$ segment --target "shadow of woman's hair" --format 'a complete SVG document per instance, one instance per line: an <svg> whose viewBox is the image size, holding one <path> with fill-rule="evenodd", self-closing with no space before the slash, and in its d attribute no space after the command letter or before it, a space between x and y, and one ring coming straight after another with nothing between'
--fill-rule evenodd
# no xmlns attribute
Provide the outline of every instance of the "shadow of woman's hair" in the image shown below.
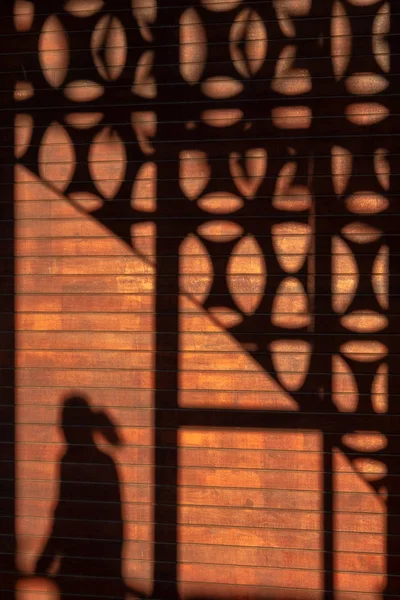
<svg viewBox="0 0 400 600"><path fill-rule="evenodd" d="M95 410L91 407L88 399L82 395L74 395L66 398L63 402L61 421L61 426L67 443L78 443L91 437L96 430L99 433L111 444L115 446L121 445L122 441L118 433L117 427L105 411L101 410Z"/></svg>

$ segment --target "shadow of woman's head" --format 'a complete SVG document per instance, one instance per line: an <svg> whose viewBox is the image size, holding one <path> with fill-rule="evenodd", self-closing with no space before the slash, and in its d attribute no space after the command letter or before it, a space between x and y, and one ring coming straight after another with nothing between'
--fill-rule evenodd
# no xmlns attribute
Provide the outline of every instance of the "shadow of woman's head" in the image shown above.
<svg viewBox="0 0 400 600"><path fill-rule="evenodd" d="M112 445L120 445L121 441L116 426L107 414L101 410L93 410L87 398L83 396L70 396L64 400L62 409L61 422L61 426L66 442L70 446L87 446L94 445L94 432L97 431Z"/></svg>

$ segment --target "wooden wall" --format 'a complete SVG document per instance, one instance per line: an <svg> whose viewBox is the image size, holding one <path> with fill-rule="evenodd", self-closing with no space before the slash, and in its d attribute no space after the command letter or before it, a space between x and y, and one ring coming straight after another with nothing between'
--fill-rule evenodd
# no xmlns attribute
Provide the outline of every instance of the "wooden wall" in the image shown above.
<svg viewBox="0 0 400 600"><path fill-rule="evenodd" d="M17 1L2 30L8 46L4 68L14 92L5 126L14 127L13 247L3 259L14 286L15 330L15 372L15 581L0 586L14 600L60 600L134 597L245 600L377 600L400 597L398 521L396 370L396 268L390 255L397 256L396 161L396 56L389 39L395 23L394 2L369 0L244 2L239 0L184 2L69 0L63 3Z"/></svg>

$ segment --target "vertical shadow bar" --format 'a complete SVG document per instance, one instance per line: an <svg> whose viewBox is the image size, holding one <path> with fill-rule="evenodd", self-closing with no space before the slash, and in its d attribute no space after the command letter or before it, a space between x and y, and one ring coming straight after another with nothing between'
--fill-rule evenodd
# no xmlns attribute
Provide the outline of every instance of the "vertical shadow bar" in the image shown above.
<svg viewBox="0 0 400 600"><path fill-rule="evenodd" d="M400 276L400 240L399 233L400 229L399 225L394 230L394 234L388 236L389 244L389 327L388 332L392 334L391 342L388 346L388 412L393 414L393 423L398 423L393 430L383 431L387 439L387 446L384 451L387 455L388 473L386 478L387 496L387 582L383 598L395 598L400 592L400 538L398 524L400 509L400 480L398 467L400 454L400 426L398 414L399 410L400 382L398 362L399 344L398 316L400 312L399 284ZM390 38L390 62L391 66L390 87L388 93L390 97L391 131L390 137L385 139L389 152L390 170L391 174L389 194L390 204L399 224L398 203L400 191L399 176L400 157L398 147L398 139L400 122L398 105L400 62L400 41L398 33L400 24L400 15L397 9L398 7L394 0L389 3L391 16L390 31L394 33Z"/></svg>
<svg viewBox="0 0 400 600"><path fill-rule="evenodd" d="M0 542L1 546L0 563L0 597L4 600L14 600L15 572L15 451L14 358L14 191L14 155L13 151L14 137L13 126L14 118L13 85L14 81L12 73L7 73L7 55L1 59L0 152L0 252L1 268L0 289L0 351L1 357L0 394L0 456L1 464L0 487ZM13 1L2 3L0 23L0 54L6 54L9 49L11 37L14 33L13 24Z"/></svg>
<svg viewBox="0 0 400 600"><path fill-rule="evenodd" d="M325 138L327 125L330 114L335 112L335 108L330 97L335 95L336 88L332 70L330 37L331 31L332 0L321 3L314 0L312 15L317 18L318 30L313 34L320 37L312 52L317 61L310 61L311 74L317 63L319 67L313 82L313 93L318 100L312 102L313 120L312 131L314 163L313 174L313 188L315 223L315 297L314 301L315 321L314 358L312 364L312 376L314 377L317 396L321 402L321 412L333 413L335 410L332 400L332 358L335 348L334 338L328 334L333 323L331 295L327 293L325 279L327 274L331 274L331 236L322 234L323 224L331 215L334 198L331 183L331 168L330 155L332 143ZM332 459L333 439L326 420L333 417L321 415L320 429L322 434L323 467L322 484L323 495L322 514L323 544L323 578L324 600L334 600L334 565L333 464ZM323 79L319 76L322 71L326 75Z"/></svg>
<svg viewBox="0 0 400 600"><path fill-rule="evenodd" d="M156 151L154 156L157 167L157 210L155 217L157 232L156 250L155 323L156 330L155 337L155 417L154 421L155 459L154 558L154 579L153 598L160 600L173 600L178 597L177 584L177 552L178 452L178 399L179 305L179 255L180 240L178 230L184 215L184 208L178 200L182 195L179 186L179 147L175 140L181 138L175 121L181 119L181 97L173 83L181 81L179 70L179 24L180 7L172 5L168 0L159 0L156 27L154 31L155 60L154 73L157 86L157 104L155 108L158 122L155 143Z"/></svg>
<svg viewBox="0 0 400 600"><path fill-rule="evenodd" d="M173 422L177 404L178 368L178 256L168 257L171 247L165 237L172 234L172 226L166 221L159 221L157 228L157 249L155 317L156 330L155 339L156 349L155 372L155 414L154 425L155 461L154 556L154 580L153 597L159 600L172 600L177 597L176 583L177 575L177 483L177 457L177 424ZM169 505L167 511L164 503L167 495ZM165 277L169 273L176 273L176 277ZM166 441L169 447L167 453L165 449ZM168 486L166 495L164 486ZM159 197L161 204L164 199ZM165 313L169 313L167 319Z"/></svg>
<svg viewBox="0 0 400 600"><path fill-rule="evenodd" d="M315 167L315 175L325 174L327 178L315 177L314 193L316 206L315 251L315 331L313 371L318 395L321 401L321 412L334 412L334 406L332 400L332 355L334 351L334 338L328 334L332 320L330 316L331 310L331 295L326 293L324 286L324 274L331 272L331 236L319 236L319 226L330 211L326 196L329 187L326 183L329 178L330 160L326 156L329 152L330 148L316 148ZM325 421L333 417L321 414L321 422L323 461L322 489L323 493L323 563L324 575L323 580L324 600L332 600L334 596L334 579L333 575L334 561L333 473L332 455L333 439Z"/></svg>
<svg viewBox="0 0 400 600"><path fill-rule="evenodd" d="M332 339L329 335L331 304L331 295L327 294L324 282L325 275L331 273L331 238L327 235L321 235L320 226L330 213L330 205L332 198L327 197L331 191L329 182L330 170L330 145L324 138L324 123L329 109L326 102L319 100L312 105L313 121L311 137L313 138L313 189L315 224L314 232L315 276L315 288L314 307L315 323L314 356L311 364L316 393L321 403L321 412L332 410L332 359L330 355L333 351ZM334 596L333 566L334 560L333 517L332 439L327 432L325 418L322 413L320 427L322 435L323 468L322 481L323 500L322 504L323 554L323 578L324 600L332 600ZM319 21L320 25L321 47L315 46L314 52L319 53L318 67L324 66L323 72L331 73L330 54L330 27L331 1L322 4L313 2L313 16L326 17ZM332 91L331 80L315 78L313 82L313 93L318 97L328 97Z"/></svg>
<svg viewBox="0 0 400 600"><path fill-rule="evenodd" d="M324 539L324 600L332 600L334 597L334 575L333 577L334 560L333 511L334 507L333 498L333 465L332 444L330 439L324 432L323 437L323 449L324 455L323 464L324 474L323 478L324 492L324 501L323 505L324 515L323 519Z"/></svg>

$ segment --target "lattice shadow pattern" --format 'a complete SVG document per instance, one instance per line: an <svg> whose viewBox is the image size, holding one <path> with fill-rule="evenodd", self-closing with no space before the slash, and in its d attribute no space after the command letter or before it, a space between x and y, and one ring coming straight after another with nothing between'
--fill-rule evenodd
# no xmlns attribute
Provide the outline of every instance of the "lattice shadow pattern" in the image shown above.
<svg viewBox="0 0 400 600"><path fill-rule="evenodd" d="M89 218L97 221L132 250L155 275L154 561L152 599L180 598L178 526L179 432L184 429L321 432L323 507L322 581L310 573L293 579L293 592L279 588L279 571L253 586L226 583L226 598L331 598L346 599L399 597L398 437L396 352L398 315L397 111L399 55L395 33L399 18L391 0L314 0L161 2L138 0L31 2L17 1L10 19L5 71L15 94L10 106L14 121L16 162L52 193L64 197L76 210L76 238ZM255 391L252 406L185 405L180 399L181 314L192 315L204 310L215 329L228 332L240 349L252 358L255 373L266 372L278 392L258 398ZM338 559L336 535L352 532L350 515L369 511L346 484L346 468L357 474L380 507L381 541L374 546L370 519L363 544L371 543L371 554L387 555L380 561L347 566L345 554ZM190 585L184 598L211 597L206 581ZM362 550L354 535L342 542L353 555ZM54 208L53 218L59 219L62 237L63 208Z"/></svg>

